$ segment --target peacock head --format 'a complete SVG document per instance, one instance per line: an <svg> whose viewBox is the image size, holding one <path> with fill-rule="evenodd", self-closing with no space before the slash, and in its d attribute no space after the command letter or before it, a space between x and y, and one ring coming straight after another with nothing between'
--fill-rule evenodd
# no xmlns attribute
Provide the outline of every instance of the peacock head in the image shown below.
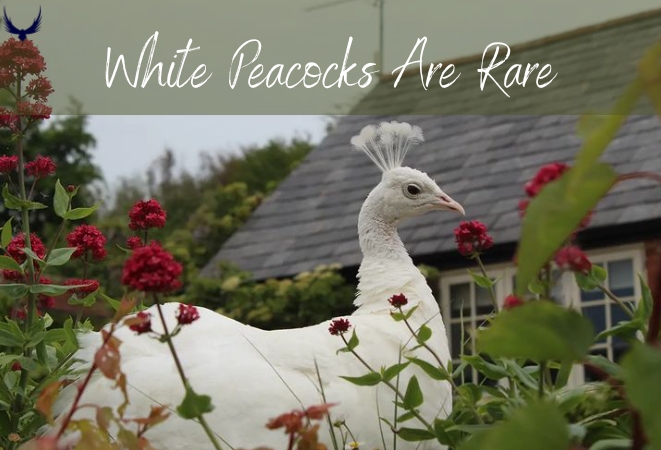
<svg viewBox="0 0 661 450"><path fill-rule="evenodd" d="M434 180L425 173L415 169L401 165L410 146L423 141L423 136L420 128L407 123L385 122L377 126L369 125L363 128L359 135L353 137L351 143L355 149L365 152L383 173L382 180L369 195L367 205L378 207L379 214L383 219L395 221L417 216L433 211L446 210L465 214L463 207L443 191Z"/></svg>

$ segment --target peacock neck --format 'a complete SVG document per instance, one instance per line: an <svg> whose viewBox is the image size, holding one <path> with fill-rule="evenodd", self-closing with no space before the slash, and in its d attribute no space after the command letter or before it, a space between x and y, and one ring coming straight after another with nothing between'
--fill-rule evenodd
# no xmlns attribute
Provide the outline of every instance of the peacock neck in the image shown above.
<svg viewBox="0 0 661 450"><path fill-rule="evenodd" d="M359 215L358 226L359 244L365 260L374 259L382 259L390 261L398 261L403 263L412 264L412 261L397 231L397 228L399 220L389 217L379 205L378 198L372 193L364 203Z"/></svg>

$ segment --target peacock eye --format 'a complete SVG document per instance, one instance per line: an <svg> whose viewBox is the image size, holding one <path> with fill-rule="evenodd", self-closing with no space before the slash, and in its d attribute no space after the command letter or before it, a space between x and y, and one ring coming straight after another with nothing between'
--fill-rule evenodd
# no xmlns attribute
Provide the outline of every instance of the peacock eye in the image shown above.
<svg viewBox="0 0 661 450"><path fill-rule="evenodd" d="M420 194L421 190L419 187L413 184L409 184L406 189L408 193L409 194L413 196Z"/></svg>

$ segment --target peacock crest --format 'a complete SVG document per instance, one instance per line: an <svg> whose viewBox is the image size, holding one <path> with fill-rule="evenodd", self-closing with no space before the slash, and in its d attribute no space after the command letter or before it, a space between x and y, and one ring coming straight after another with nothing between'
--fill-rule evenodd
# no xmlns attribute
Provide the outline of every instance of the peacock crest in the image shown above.
<svg viewBox="0 0 661 450"><path fill-rule="evenodd" d="M363 151L379 168L383 173L402 166L401 165L406 155L411 146L425 141L420 127L411 125L407 123L391 121L393 122L383 122L378 125L368 125L363 128L360 133L351 139L351 144L356 150Z"/></svg>

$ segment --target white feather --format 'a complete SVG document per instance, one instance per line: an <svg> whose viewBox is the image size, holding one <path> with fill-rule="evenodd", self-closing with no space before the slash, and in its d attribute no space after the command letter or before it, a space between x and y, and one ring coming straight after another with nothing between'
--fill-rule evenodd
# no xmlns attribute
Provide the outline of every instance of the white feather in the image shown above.
<svg viewBox="0 0 661 450"><path fill-rule="evenodd" d="M357 136L352 137L351 144L356 150L363 151L379 168L383 173L402 166L403 161L407 153L411 146L420 143L424 141L422 130L417 126L412 126L407 123L393 122L383 122L377 127L373 125L366 125Z"/></svg>

